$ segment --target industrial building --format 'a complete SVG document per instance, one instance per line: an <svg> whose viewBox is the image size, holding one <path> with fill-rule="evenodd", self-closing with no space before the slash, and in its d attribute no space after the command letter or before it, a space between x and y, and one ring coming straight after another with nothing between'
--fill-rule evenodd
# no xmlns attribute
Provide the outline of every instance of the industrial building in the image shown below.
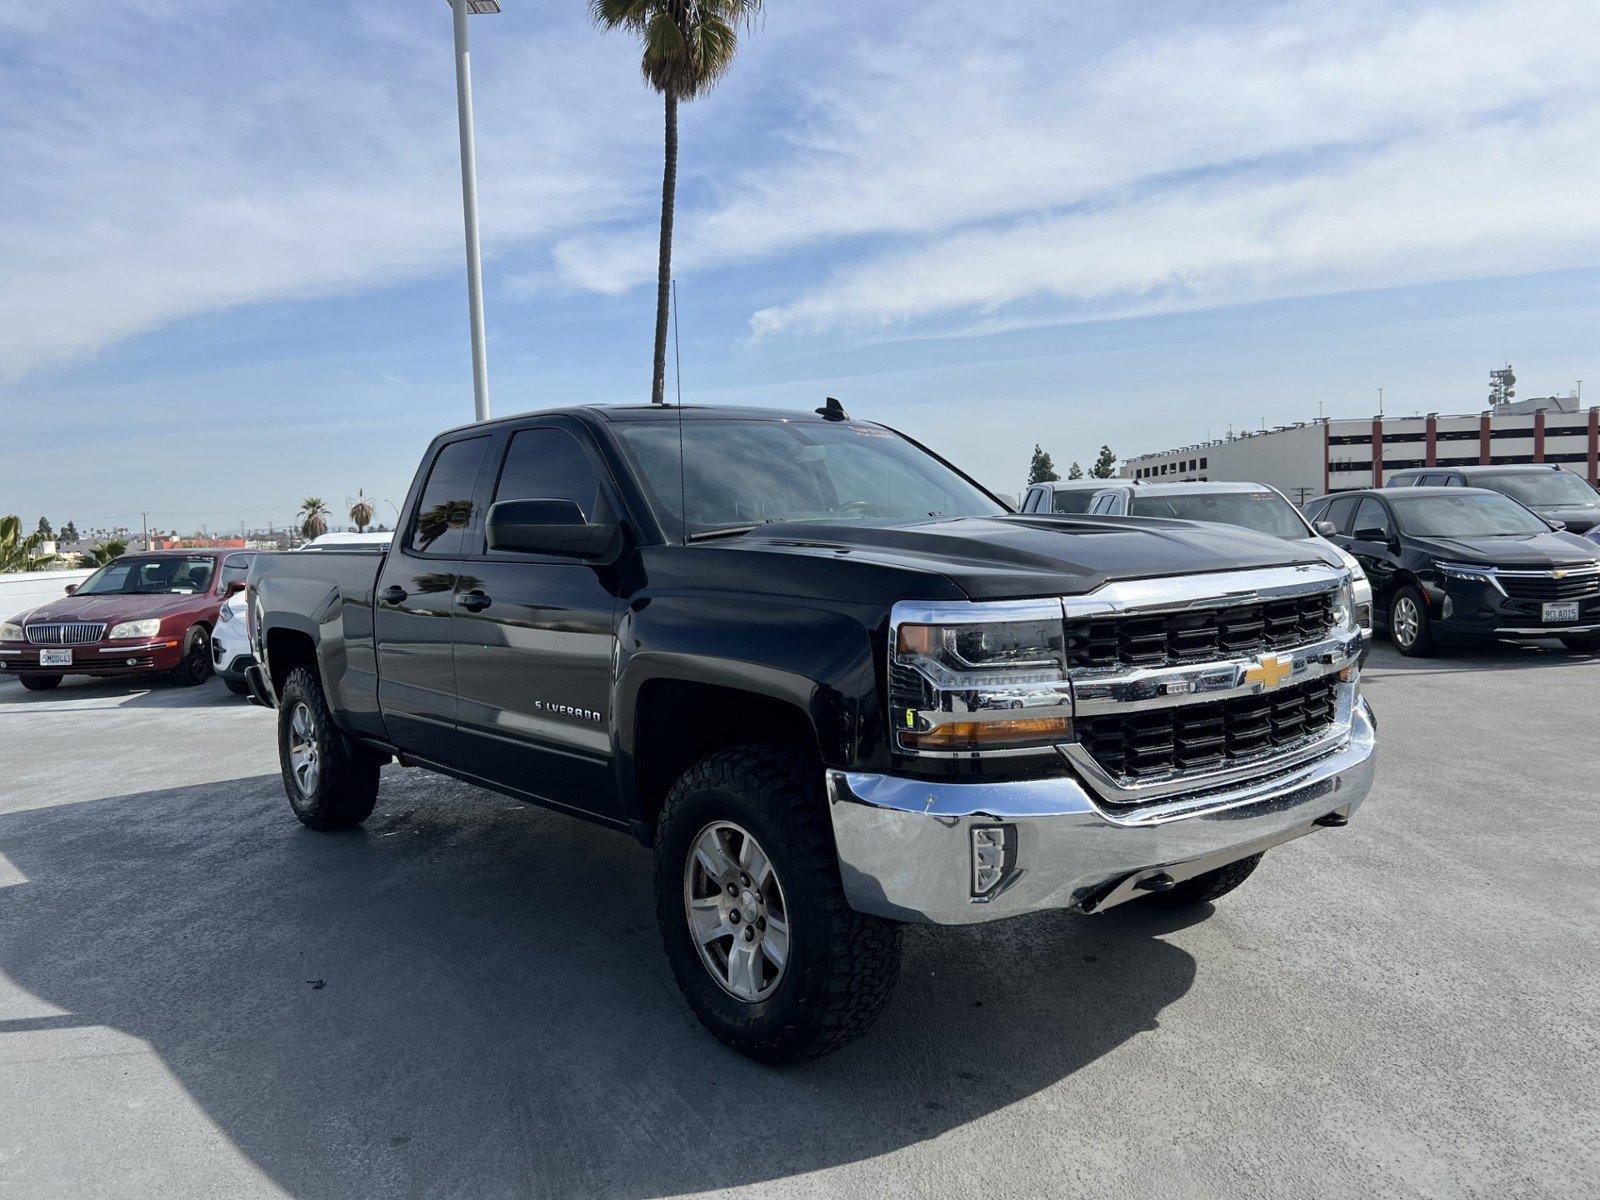
<svg viewBox="0 0 1600 1200"><path fill-rule="evenodd" d="M1375 416L1369 419L1319 419L1129 458L1120 466L1121 477L1135 479L1253 481L1270 484L1298 503L1322 494L1383 485L1386 472L1418 466L1506 463L1555 463L1600 486L1600 407L1582 408L1576 394L1498 404L1479 413L1457 415Z"/></svg>

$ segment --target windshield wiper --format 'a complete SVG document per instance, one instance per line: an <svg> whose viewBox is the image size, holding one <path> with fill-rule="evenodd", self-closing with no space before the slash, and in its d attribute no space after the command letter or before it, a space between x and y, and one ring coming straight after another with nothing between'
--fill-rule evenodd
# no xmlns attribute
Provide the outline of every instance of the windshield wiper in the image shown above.
<svg viewBox="0 0 1600 1200"><path fill-rule="evenodd" d="M760 523L721 527L689 534L686 539L690 543L723 538L741 536L761 527Z"/></svg>

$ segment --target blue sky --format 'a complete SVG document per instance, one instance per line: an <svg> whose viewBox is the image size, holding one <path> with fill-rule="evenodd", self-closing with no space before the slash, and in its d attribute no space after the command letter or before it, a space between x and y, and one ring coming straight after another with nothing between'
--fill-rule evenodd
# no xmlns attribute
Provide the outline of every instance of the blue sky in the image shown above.
<svg viewBox="0 0 1600 1200"><path fill-rule="evenodd" d="M1312 5L1009 2L866 5L776 3L727 81L683 112L678 257L685 400L813 407L827 394L929 442L999 489L1015 493L1036 439L1064 466L1106 442L1130 454L1265 422L1371 413L1382 385L1390 412L1475 410L1493 365L1513 360L1525 395L1600 386L1600 79L1593 70L1600 6L1584 1ZM340 504L358 489L398 503L428 437L471 416L448 12L443 3L84 0L61 6L0 0L0 446L0 509L87 526L152 510L157 527L283 523L311 492ZM580 0L503 0L505 13L473 20L492 391L497 414L573 402L647 399L662 117L627 37L591 30Z"/></svg>

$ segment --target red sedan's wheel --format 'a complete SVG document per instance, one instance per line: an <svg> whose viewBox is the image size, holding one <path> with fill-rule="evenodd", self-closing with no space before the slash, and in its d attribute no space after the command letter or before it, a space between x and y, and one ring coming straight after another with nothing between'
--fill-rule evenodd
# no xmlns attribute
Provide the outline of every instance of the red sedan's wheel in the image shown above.
<svg viewBox="0 0 1600 1200"><path fill-rule="evenodd" d="M209 633L203 625L192 626L185 638L182 659L172 673L173 681L182 686L194 686L202 683L211 676L213 669L211 659Z"/></svg>

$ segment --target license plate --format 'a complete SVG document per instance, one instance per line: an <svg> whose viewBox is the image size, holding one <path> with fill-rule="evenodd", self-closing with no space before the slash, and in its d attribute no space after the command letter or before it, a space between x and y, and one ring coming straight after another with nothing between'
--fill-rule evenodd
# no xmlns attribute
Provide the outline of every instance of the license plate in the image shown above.
<svg viewBox="0 0 1600 1200"><path fill-rule="evenodd" d="M69 649L41 649L40 654L40 666L70 666L73 662L73 651Z"/></svg>
<svg viewBox="0 0 1600 1200"><path fill-rule="evenodd" d="M1542 618L1545 623L1568 622L1576 622L1579 618L1579 605L1576 601L1568 603L1544 603L1542 607Z"/></svg>

